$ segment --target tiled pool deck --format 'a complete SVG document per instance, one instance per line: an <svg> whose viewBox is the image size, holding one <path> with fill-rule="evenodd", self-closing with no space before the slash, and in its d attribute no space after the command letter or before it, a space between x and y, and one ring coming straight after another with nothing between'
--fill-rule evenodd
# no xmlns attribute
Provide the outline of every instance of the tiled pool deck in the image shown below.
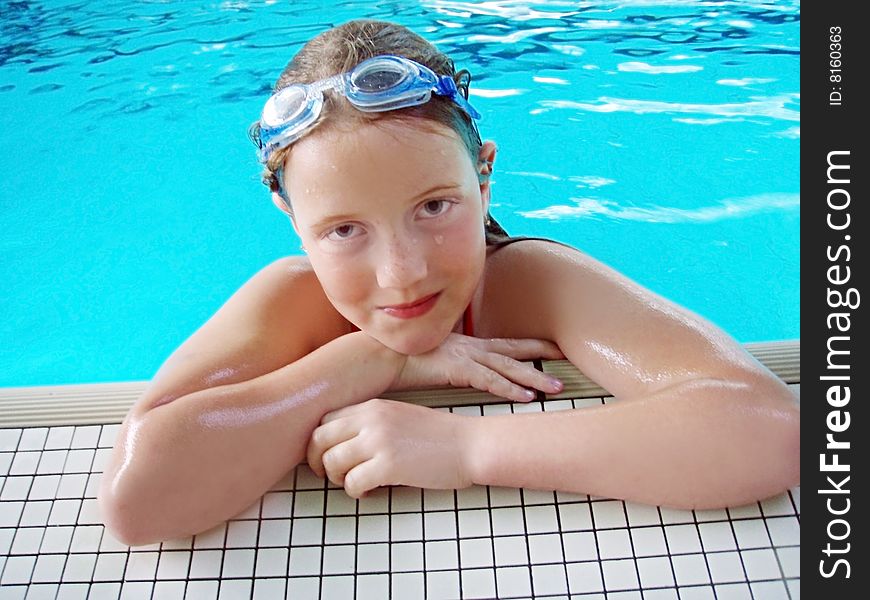
<svg viewBox="0 0 870 600"><path fill-rule="evenodd" d="M95 500L99 479L119 428L118 424L0 428L0 599L271 599L554 598L770 600L799 598L800 488L760 503L726 510L682 511L574 494L478 486L455 492L383 487L357 502L301 464L245 512L209 531L189 538L131 549L111 537L101 524ZM555 411L611 402L611 397L543 400L529 404L489 403L438 408L466 414L484 415L526 411ZM799 399L799 381L790 385Z"/></svg>

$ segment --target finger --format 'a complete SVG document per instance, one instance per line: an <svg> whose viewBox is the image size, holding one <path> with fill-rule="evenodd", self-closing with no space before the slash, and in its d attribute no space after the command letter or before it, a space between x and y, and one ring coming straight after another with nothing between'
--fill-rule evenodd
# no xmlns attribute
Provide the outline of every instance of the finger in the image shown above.
<svg viewBox="0 0 870 600"><path fill-rule="evenodd" d="M524 363L507 356L496 353L488 353L478 358L478 362L501 374L505 378L521 386L546 393L560 393L564 386L558 379L539 370L529 363Z"/></svg>
<svg viewBox="0 0 870 600"><path fill-rule="evenodd" d="M339 419L344 418L362 411L371 409L375 404L382 403L389 403L394 401L383 399L375 398L347 406L328 413L323 416L321 420L321 425Z"/></svg>
<svg viewBox="0 0 870 600"><path fill-rule="evenodd" d="M543 359L551 360L564 359L564 355L555 343L545 340L534 339L494 338L485 341L484 346L486 350L508 356L518 360Z"/></svg>
<svg viewBox="0 0 870 600"><path fill-rule="evenodd" d="M344 487L347 494L352 497L358 499L366 496L368 492L382 485L388 485L388 482L383 481L383 477L376 460L372 459L358 464L347 473L344 478Z"/></svg>
<svg viewBox="0 0 870 600"><path fill-rule="evenodd" d="M535 399L536 393L532 390L527 389L511 381L499 373L498 371L479 363L475 363L469 376L470 386L510 400L522 402L527 402Z"/></svg>
<svg viewBox="0 0 870 600"><path fill-rule="evenodd" d="M370 459L371 455L367 454L363 454L362 446L359 442L358 438L353 438L328 449L323 455L322 459L325 472L330 481L339 486L344 486L346 474L359 464Z"/></svg>
<svg viewBox="0 0 870 600"><path fill-rule="evenodd" d="M307 464L318 477L325 477L325 472L323 461L323 454L331 448L356 436L358 432L348 420L336 420L320 426L313 431L306 450Z"/></svg>

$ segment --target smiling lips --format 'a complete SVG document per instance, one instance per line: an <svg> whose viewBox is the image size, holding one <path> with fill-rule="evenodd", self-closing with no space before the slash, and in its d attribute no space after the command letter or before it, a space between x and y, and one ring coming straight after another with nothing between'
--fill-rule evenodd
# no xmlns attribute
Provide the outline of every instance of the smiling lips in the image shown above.
<svg viewBox="0 0 870 600"><path fill-rule="evenodd" d="M384 306L380 309L389 315L403 319L408 319L424 315L430 311L435 305L440 295L440 291L410 303L397 305Z"/></svg>

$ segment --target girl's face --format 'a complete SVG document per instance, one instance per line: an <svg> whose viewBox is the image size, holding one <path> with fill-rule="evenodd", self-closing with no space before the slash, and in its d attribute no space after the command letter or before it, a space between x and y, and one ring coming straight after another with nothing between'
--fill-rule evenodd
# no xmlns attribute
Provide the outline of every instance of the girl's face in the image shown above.
<svg viewBox="0 0 870 600"><path fill-rule="evenodd" d="M285 164L285 186L294 208L293 223L325 293L337 310L360 330L402 354L421 354L437 347L457 325L480 282L486 256L484 221L489 200L489 182L479 183L478 173L459 137L452 130L435 124L438 132L403 121L382 121L351 128L332 128L309 135L296 143ZM494 152L491 142L484 149Z"/></svg>

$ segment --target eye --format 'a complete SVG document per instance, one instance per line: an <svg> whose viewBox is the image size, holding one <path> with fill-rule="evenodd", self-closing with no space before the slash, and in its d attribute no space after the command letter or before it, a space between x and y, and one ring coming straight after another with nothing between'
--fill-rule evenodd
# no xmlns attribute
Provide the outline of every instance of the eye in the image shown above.
<svg viewBox="0 0 870 600"><path fill-rule="evenodd" d="M333 228L326 233L325 237L331 241L345 241L351 239L359 234L359 227L352 224L343 224Z"/></svg>
<svg viewBox="0 0 870 600"><path fill-rule="evenodd" d="M452 206L453 202L443 199L437 199L433 200L430 200L422 204L422 211L425 217L436 217L446 212Z"/></svg>

